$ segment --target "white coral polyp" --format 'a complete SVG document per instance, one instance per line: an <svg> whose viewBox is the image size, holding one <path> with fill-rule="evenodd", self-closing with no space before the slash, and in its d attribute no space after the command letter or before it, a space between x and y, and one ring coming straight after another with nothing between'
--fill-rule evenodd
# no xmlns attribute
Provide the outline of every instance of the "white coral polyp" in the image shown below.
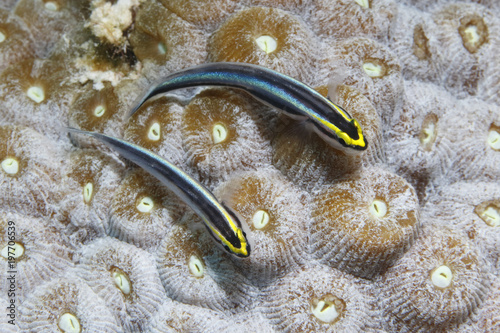
<svg viewBox="0 0 500 333"><path fill-rule="evenodd" d="M163 43L161 42L159 43L158 44L158 49L159 53L163 55L166 54L167 50L167 46Z"/></svg>
<svg viewBox="0 0 500 333"><path fill-rule="evenodd" d="M443 289L449 287L452 281L453 277L452 271L451 270L448 266L444 265L437 267L432 273L431 276L431 280L434 285L438 288L442 288Z"/></svg>
<svg viewBox="0 0 500 333"><path fill-rule="evenodd" d="M137 206L137 210L141 212L142 213L150 213L154 206L154 201L149 197L145 197L143 198L142 198Z"/></svg>
<svg viewBox="0 0 500 333"><path fill-rule="evenodd" d="M59 7L57 3L51 1L47 1L49 2L46 2L44 6L45 8L46 9L50 11L58 11L59 9Z"/></svg>
<svg viewBox="0 0 500 333"><path fill-rule="evenodd" d="M44 91L41 87L33 86L27 90L27 96L36 103L40 103L45 100L45 96Z"/></svg>
<svg viewBox="0 0 500 333"><path fill-rule="evenodd" d="M121 290L122 294L129 295L131 291L131 283L126 273L118 269L116 269L112 272L112 276L114 280L116 287Z"/></svg>
<svg viewBox="0 0 500 333"><path fill-rule="evenodd" d="M488 140L487 138L488 143L492 149L496 150L500 150L500 133L497 131L493 129L489 131L488 136Z"/></svg>
<svg viewBox="0 0 500 333"><path fill-rule="evenodd" d="M493 206L488 206L480 215L480 216L489 226L496 227L500 226L500 211L497 207Z"/></svg>
<svg viewBox="0 0 500 333"><path fill-rule="evenodd" d="M378 218L383 218L387 213L387 205L384 201L377 199L375 199L370 206L369 210L372 216Z"/></svg>
<svg viewBox="0 0 500 333"><path fill-rule="evenodd" d="M14 244L8 245L5 246L1 251L1 256L5 258L5 259L9 259L9 257L16 259L20 257L24 254L24 246L18 242L14 242Z"/></svg>
<svg viewBox="0 0 500 333"><path fill-rule="evenodd" d="M268 54L274 52L277 48L277 41L274 37L266 35L265 35L258 37L255 41L259 47L261 49Z"/></svg>
<svg viewBox="0 0 500 333"><path fill-rule="evenodd" d="M81 328L80 323L78 319L75 315L68 313L64 313L59 319L58 325L61 330L65 333L77 333L81 332Z"/></svg>
<svg viewBox="0 0 500 333"><path fill-rule="evenodd" d="M253 216L252 220L253 224L256 229L261 229L265 227L269 222L270 218L268 213L266 211L262 210L257 210Z"/></svg>
<svg viewBox="0 0 500 333"><path fill-rule="evenodd" d="M223 124L217 123L219 124L215 124L212 130L213 143L216 144L220 143L226 140L228 133L228 132L226 128Z"/></svg>
<svg viewBox="0 0 500 333"><path fill-rule="evenodd" d="M84 202L88 204L91 201L93 193L93 184L90 182L86 184L83 189L83 196Z"/></svg>
<svg viewBox="0 0 500 333"><path fill-rule="evenodd" d="M192 255L189 260L188 266L192 275L196 277L203 277L204 275L204 267L203 263L199 257L194 255Z"/></svg>
<svg viewBox="0 0 500 333"><path fill-rule="evenodd" d="M430 121L423 126L420 139L421 143L424 147L430 147L435 140L437 135L437 127L435 122Z"/></svg>
<svg viewBox="0 0 500 333"><path fill-rule="evenodd" d="M141 0L119 0L114 4L111 3L104 0L92 0L92 6L93 10L89 22L85 27L90 27L94 35L116 45L124 43L123 31L130 27L133 21L132 12L133 9L139 6Z"/></svg>
<svg viewBox="0 0 500 333"><path fill-rule="evenodd" d="M13 175L17 174L19 170L19 165L18 161L13 158L6 158L1 162L1 166L4 172L8 174Z"/></svg>
<svg viewBox="0 0 500 333"><path fill-rule="evenodd" d="M149 128L147 136L149 140L154 141L158 141L160 138L160 127L161 129L159 122L154 122Z"/></svg>
<svg viewBox="0 0 500 333"><path fill-rule="evenodd" d="M354 0L357 4L364 8L368 8L370 7L369 0Z"/></svg>
<svg viewBox="0 0 500 333"><path fill-rule="evenodd" d="M383 76L384 76L384 67L379 64L374 63L370 62L365 62L362 66L365 73L369 76L373 78L379 78Z"/></svg>
<svg viewBox="0 0 500 333"><path fill-rule="evenodd" d="M99 105L94 109L94 116L99 118L101 117L105 114L106 110L105 106Z"/></svg>
<svg viewBox="0 0 500 333"><path fill-rule="evenodd" d="M465 29L466 38L469 40L467 41L473 44L477 44L479 43L481 38L480 37L477 26L473 25L471 25L466 28Z"/></svg>
<svg viewBox="0 0 500 333"><path fill-rule="evenodd" d="M316 318L325 323L331 323L335 321L339 316L340 314L337 310L334 304L331 303L326 300L319 300L316 305L317 306L311 305L311 311Z"/></svg>

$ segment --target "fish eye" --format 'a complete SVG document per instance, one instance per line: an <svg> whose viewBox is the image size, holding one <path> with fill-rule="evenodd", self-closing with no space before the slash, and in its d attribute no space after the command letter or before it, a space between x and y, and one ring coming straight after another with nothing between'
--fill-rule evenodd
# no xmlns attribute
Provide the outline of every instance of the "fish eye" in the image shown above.
<svg viewBox="0 0 500 333"><path fill-rule="evenodd" d="M350 122L353 126L357 128L359 125L358 123L357 125L357 121L353 118Z"/></svg>

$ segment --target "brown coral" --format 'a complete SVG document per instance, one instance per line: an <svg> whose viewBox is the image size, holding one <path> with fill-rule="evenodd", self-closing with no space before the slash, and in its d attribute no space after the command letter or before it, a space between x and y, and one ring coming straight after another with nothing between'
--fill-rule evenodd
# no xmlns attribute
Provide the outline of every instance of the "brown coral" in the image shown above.
<svg viewBox="0 0 500 333"><path fill-rule="evenodd" d="M164 6L181 18L196 25L204 27L212 27L220 22L229 14L234 10L237 4L236 0L178 0L159 0Z"/></svg>
<svg viewBox="0 0 500 333"><path fill-rule="evenodd" d="M205 41L202 32L156 2L150 1L144 3L140 8L135 19L135 26L129 38L134 53L141 62L146 63L150 62L157 66L152 66L152 68L146 70L149 76L158 77L158 73L153 73L159 69L166 72L174 70L179 70L202 62L206 56L205 45ZM168 1L169 6L175 6L172 1ZM186 54L191 55L186 58Z"/></svg>
<svg viewBox="0 0 500 333"><path fill-rule="evenodd" d="M70 28L76 17L73 6L70 0L19 0L13 12L23 19L29 27L34 37L34 45L38 56L43 57L47 56L66 30Z"/></svg>
<svg viewBox="0 0 500 333"><path fill-rule="evenodd" d="M416 237L419 225L419 210L418 199L412 187L403 179L392 173L376 168L366 168L357 174L336 184L321 189L313 198L313 222L311 228L311 252L322 261L336 268L361 277L372 278L394 263L412 244Z"/></svg>
<svg viewBox="0 0 500 333"><path fill-rule="evenodd" d="M19 325L25 332L44 332L49 333L57 331L68 332L94 331L107 332L117 332L121 331L121 327L117 324L115 319L102 299L95 294L87 285L84 280L74 277L68 277L66 278L56 279L40 288L27 299L22 304L20 308L20 318Z"/></svg>
<svg viewBox="0 0 500 333"><path fill-rule="evenodd" d="M68 169L63 180L64 193L64 197L60 205L70 224L67 227L67 233L71 235L72 240L78 245L91 241L95 238L104 236L109 228L109 207L123 175L123 165L100 152L91 150L80 150L70 154Z"/></svg>
<svg viewBox="0 0 500 333"><path fill-rule="evenodd" d="M385 314L390 318L392 329L405 332L427 332L431 330L442 330L464 322L482 302L486 295L487 285L487 277L483 260L477 251L467 239L445 227L429 229L427 236L422 239L395 265L386 272L380 282L381 292L381 301Z"/></svg>
<svg viewBox="0 0 500 333"><path fill-rule="evenodd" d="M235 264L255 285L264 285L294 269L304 260L307 240L303 231L308 230L307 207L307 202L305 194L296 188L280 173L276 170L259 169L259 170L238 175L216 189L216 193L221 193L221 199L239 214L248 226L248 233L252 246L252 254L247 260L236 260Z"/></svg>
<svg viewBox="0 0 500 333"><path fill-rule="evenodd" d="M37 60L31 58L19 62L3 71L0 76L0 101L3 106L0 116L0 122L5 123L28 126L48 134L53 138L61 137L60 131L67 116L67 107L75 91L69 89L64 79L67 72L63 64L49 60Z"/></svg>
<svg viewBox="0 0 500 333"><path fill-rule="evenodd" d="M34 50L30 47L33 42L33 38L29 30L23 21L18 17L4 10L0 10L0 72L7 68L10 65L22 60L34 56Z"/></svg>
<svg viewBox="0 0 500 333"><path fill-rule="evenodd" d="M134 143L152 151L177 166L183 168L185 163L183 158L184 152L182 145L182 138L180 129L183 109L175 100L167 98L160 98L146 104L128 120L125 128L124 135L124 140Z"/></svg>
<svg viewBox="0 0 500 333"><path fill-rule="evenodd" d="M144 327L156 308L161 304L164 292L153 260L150 254L134 246L106 236L80 248L78 255L79 264L77 272L80 277L85 280L95 293L100 296L125 330L130 331L141 331Z"/></svg>
<svg viewBox="0 0 500 333"><path fill-rule="evenodd" d="M58 212L57 203L61 197L60 189L56 186L61 180L61 173L63 156L57 149L53 142L44 136L29 128L14 126L0 126L0 186L2 190L0 194L0 206L35 216L55 216Z"/></svg>
<svg viewBox="0 0 500 333"><path fill-rule="evenodd" d="M357 36L365 36L383 40L387 37L391 24L395 17L397 12L397 6L392 0L357 0L353 1L347 0L321 0L313 2L312 16L313 26L318 33L337 38L345 38Z"/></svg>
<svg viewBox="0 0 500 333"><path fill-rule="evenodd" d="M217 248L212 238L206 233L198 231L193 233L189 231L186 225L181 224L173 227L171 231L164 239L158 249L157 260L159 273L167 294L172 299L185 303L204 307L214 310L233 312L241 311L251 306L256 290L250 284L241 271L237 270L222 249ZM190 213L188 215L200 224L201 220Z"/></svg>
<svg viewBox="0 0 500 333"><path fill-rule="evenodd" d="M231 173L237 170L246 170L255 168L269 161L270 153L269 143L264 136L264 127L257 112L253 111L254 104L245 96L239 93L228 90L218 89L212 89L203 91L190 101L183 114L182 125L183 142L186 148L188 164L197 170L201 181L206 184L214 184L229 177Z"/></svg>
<svg viewBox="0 0 500 333"><path fill-rule="evenodd" d="M368 330L374 322L376 313L369 306L370 298L353 280L343 273L334 269L322 266L308 266L287 275L268 288L264 294L265 304L262 309L264 314L279 331L320 332L351 332Z"/></svg>
<svg viewBox="0 0 500 333"><path fill-rule="evenodd" d="M108 234L119 239L146 249L151 248L156 248L169 229L172 227L173 223L181 217L185 208L184 204L178 199L176 195L169 190L155 178L141 169L135 169L128 174L123 180L114 195L114 199L110 203L109 207L110 211L109 229Z"/></svg>
<svg viewBox="0 0 500 333"><path fill-rule="evenodd" d="M70 126L87 131L93 131L106 134L112 136L121 136L122 120L124 116L124 109L119 100L116 89L107 82L102 90L94 90L90 85L86 85L82 93L76 95L70 106L68 117ZM94 141L84 138L79 138L79 144L85 143L91 145Z"/></svg>
<svg viewBox="0 0 500 333"><path fill-rule="evenodd" d="M84 0L0 0L0 130L0 212L11 222L0 221L0 260L7 264L10 249L5 244L9 223L16 223L18 234L10 253L17 266L18 326L0 323L0 331L136 331L271 332L275 331L416 332L471 332L499 330L499 238L500 66L499 5L497 0L241 0ZM138 96L164 75L205 62L221 60L252 62L284 72L321 91L361 123L369 148L359 154L334 150L312 132L308 121L300 124L240 92L224 89L186 88L145 104L130 120L120 118ZM67 124L116 136L154 151L203 182L250 224L246 230L253 254L240 262L220 249L190 210L170 215L177 201L155 180L133 172L119 185L124 165L116 157L71 147L64 128ZM419 210L416 195L423 206L413 225L397 228L402 215ZM113 234L123 241L104 236L112 212ZM407 189L409 196L383 196L395 189ZM345 235L343 225L362 232ZM422 238L414 238L419 219ZM6 294L5 276L0 292ZM391 181L382 187L380 178Z"/></svg>
<svg viewBox="0 0 500 333"><path fill-rule="evenodd" d="M311 75L312 62L319 47L317 42L310 32L298 18L282 10L262 7L254 7L239 12L230 17L211 37L209 44L209 57L211 61L245 62L264 66L306 82L313 82ZM239 47L234 47L235 43Z"/></svg>

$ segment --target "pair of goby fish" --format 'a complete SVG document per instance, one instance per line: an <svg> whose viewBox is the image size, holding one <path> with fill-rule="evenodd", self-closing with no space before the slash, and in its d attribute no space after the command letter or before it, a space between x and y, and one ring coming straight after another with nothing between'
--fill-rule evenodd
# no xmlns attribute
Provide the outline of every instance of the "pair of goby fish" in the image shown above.
<svg viewBox="0 0 500 333"><path fill-rule="evenodd" d="M359 123L354 119L341 107L336 105L313 89L297 80L269 69L255 65L239 63L209 63L174 73L164 78L163 82L149 90L131 111L130 117L150 98L178 89L199 86L222 86L242 89L264 103L281 110L291 118L310 123L315 132L325 141L333 147L346 151L361 151L367 149L367 143ZM96 132L87 132L68 127L70 132L90 135L112 148L125 158L133 162L153 175L183 200L203 221L214 239L224 247L226 251L239 257L248 257L251 252L251 246L243 229L241 219L233 210L217 200L211 192L183 171L159 156L140 146Z"/></svg>

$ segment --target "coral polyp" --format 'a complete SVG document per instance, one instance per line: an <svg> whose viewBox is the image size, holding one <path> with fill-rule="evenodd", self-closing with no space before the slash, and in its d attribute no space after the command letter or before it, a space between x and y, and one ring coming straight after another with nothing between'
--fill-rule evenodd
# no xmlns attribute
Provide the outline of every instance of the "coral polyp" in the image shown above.
<svg viewBox="0 0 500 333"><path fill-rule="evenodd" d="M500 160L500 155L497 149L499 136L497 131L500 125L500 107L494 104L486 103L472 98L461 100L457 106L461 109L471 111L465 113L459 122L455 122L447 131L447 135L452 143L453 150L456 154L456 165L451 168L454 172L457 179L476 180L491 180L495 179L500 175L500 171L497 167ZM469 122L474 122L468 129L469 134L461 138L455 137L450 134L458 128ZM482 158L476 160L477 153ZM449 117L452 117L451 111ZM459 149L455 147L462 147Z"/></svg>
<svg viewBox="0 0 500 333"><path fill-rule="evenodd" d="M249 172L233 177L227 182L216 189L216 193L220 193L222 200L229 205L242 216L243 220L247 222L253 249L250 258L244 261L236 261L235 265L245 272L247 276L255 285L266 285L276 278L284 275L302 262L305 255L306 240L302 232L306 227L309 221L305 218L306 204L306 193L293 186L283 175L276 170L271 169Z"/></svg>
<svg viewBox="0 0 500 333"><path fill-rule="evenodd" d="M16 298L21 302L40 285L62 274L73 267L72 259L73 253L68 243L59 237L60 233L55 228L50 226L47 220L2 210L0 221L0 246L1 252L0 261L6 268L9 262L15 262L16 280ZM0 284L0 291L6 294L10 284ZM4 270L1 277L6 280L9 274L8 270ZM11 238L13 229L15 234L15 242Z"/></svg>
<svg viewBox="0 0 500 333"><path fill-rule="evenodd" d="M182 138L180 129L183 109L175 100L166 98L160 98L156 100L148 103L139 110L128 122L125 128L124 135L124 139L148 149L161 156L170 162L180 167L185 164L183 157L184 153L184 149L182 145Z"/></svg>
<svg viewBox="0 0 500 333"><path fill-rule="evenodd" d="M236 0L209 0L208 2L205 0L159 0L164 6L181 18L198 26L205 27L212 27L217 24L218 24L229 14L236 8L237 2Z"/></svg>
<svg viewBox="0 0 500 333"><path fill-rule="evenodd" d="M0 10L0 50L2 51L0 54L0 71L2 71L10 65L34 55L34 50L29 46L33 42L31 33L22 20L15 15L11 15L7 10Z"/></svg>
<svg viewBox="0 0 500 333"><path fill-rule="evenodd" d="M214 243L208 234L198 231L192 233L186 225L175 225L169 234L164 239L158 249L157 260L159 273L167 294L171 298L181 302L215 310L231 312L237 312L250 307L252 299L256 292L242 273L234 267L228 256L223 254L222 249L214 248ZM192 222L201 224L198 218L189 213L188 215L196 220Z"/></svg>
<svg viewBox="0 0 500 333"><path fill-rule="evenodd" d="M236 13L227 20L212 36L209 43L209 58L213 61L245 62L264 66L293 77L308 82L312 80L309 76L311 64L305 60L317 53L319 45L310 32L297 18L279 9L260 7L254 7ZM235 48L233 43L237 43L239 47Z"/></svg>
<svg viewBox="0 0 500 333"><path fill-rule="evenodd" d="M172 12L155 1L143 3L138 11L135 20L135 25L130 37L130 42L134 53L138 59L148 66L154 65L147 69L149 76L158 77L157 71L162 72L176 70L196 64L201 63L206 56L205 45L205 41L201 30L196 29L193 25L183 20ZM190 53L190 57L186 58L185 53Z"/></svg>
<svg viewBox="0 0 500 333"><path fill-rule="evenodd" d="M325 0L314 1L313 10L313 24L316 31L321 34L337 38L344 38L356 36L362 36L371 37L379 39L386 39L392 22L396 16L397 10L396 4L392 1L383 0L381 1L359 0L350 1L346 0L331 1Z"/></svg>
<svg viewBox="0 0 500 333"><path fill-rule="evenodd" d="M406 181L398 176L377 168L367 168L362 170L357 174L335 184L321 189L313 199L313 210L312 214L314 218L311 228L311 243L313 253L323 262L342 270L361 277L372 278L394 263L413 243L416 237L419 226L419 210L418 199L414 190ZM328 246L332 241L335 246Z"/></svg>
<svg viewBox="0 0 500 333"><path fill-rule="evenodd" d="M120 135L121 119L124 113L115 90L111 85L107 84L102 90L96 91L91 87L87 86L84 92L76 96L74 102L71 104L69 114L69 125L83 130L103 132L115 136Z"/></svg>
<svg viewBox="0 0 500 333"><path fill-rule="evenodd" d="M0 185L2 189L0 196L1 207L20 211L34 216L53 215L57 213L56 203L61 197L60 189L56 186L61 180L62 155L49 139L29 128L13 126L0 126Z"/></svg>
<svg viewBox="0 0 500 333"><path fill-rule="evenodd" d="M23 304L20 310L21 322L21 329L32 332L53 332L59 330L66 333L77 333L86 331L119 332L120 328L115 319L103 300L94 293L85 281L73 276L69 276L65 278L57 279L45 285L30 296Z"/></svg>
<svg viewBox="0 0 500 333"><path fill-rule="evenodd" d="M161 184L153 177L142 170L137 169L127 174L114 194L114 198L109 204L110 213L109 228L108 233L112 236L146 249L151 247L155 248L177 219L178 220L184 211L185 207L174 194Z"/></svg>
<svg viewBox="0 0 500 333"><path fill-rule="evenodd" d="M382 305L386 314L391 316L391 327L400 331L409 332L422 332L427 331L431 328L444 329L462 323L475 309L479 307L486 295L488 277L484 270L484 263L478 253L464 237L451 231L445 227L429 229L429 234L422 239L395 265L384 274L381 281L382 293Z"/></svg>
<svg viewBox="0 0 500 333"><path fill-rule="evenodd" d="M465 16L460 19L459 33L462 38L463 46L471 53L476 53L483 44L487 41L488 37L488 28L481 16L475 14Z"/></svg>
<svg viewBox="0 0 500 333"><path fill-rule="evenodd" d="M495 45L494 41L499 40L498 29L500 22L494 14L482 5L470 3L450 3L439 8L433 13L432 17L437 26L433 32L433 37L437 39L441 46L434 58L438 66L438 70L446 86L458 96L475 95L478 91L478 85L482 78L482 73L489 62L493 61Z"/></svg>
<svg viewBox="0 0 500 333"><path fill-rule="evenodd" d="M218 89L210 89L202 92L191 101L184 112L182 122L182 135L187 154L187 160L190 166L196 169L201 181L206 184L214 184L229 177L231 173L237 170L245 170L255 168L269 161L270 155L270 147L269 142L265 137L265 128L259 113L254 111L255 104L248 97L236 92ZM240 154L242 149L246 150L244 154Z"/></svg>
<svg viewBox="0 0 500 333"><path fill-rule="evenodd" d="M129 331L141 331L145 326L152 313L161 302L163 297L163 289L151 255L135 246L105 236L81 248L78 254L79 265L77 271L78 276L85 280L95 293L104 300L107 307L119 321L120 325Z"/></svg>
<svg viewBox="0 0 500 333"><path fill-rule="evenodd" d="M500 2L491 0L0 0L0 265L0 305L8 315L0 323L0 332L285 332L498 332L500 319ZM174 192L202 194L187 206ZM165 173L164 185L146 171ZM140 151L139 166L126 159ZM182 170L171 184L167 173ZM111 149L102 142L103 135L111 142Z"/></svg>
<svg viewBox="0 0 500 333"><path fill-rule="evenodd" d="M500 267L500 251L498 250L500 243L500 231L497 226L500 226L500 188L497 183L481 182L468 183L466 182L458 182L451 185L442 187L440 191L440 196L434 195L429 198L429 202L424 208L424 215L433 220L434 224L439 226L448 225L454 226L459 230L471 236L474 243L484 251L486 257L494 267Z"/></svg>
<svg viewBox="0 0 500 333"><path fill-rule="evenodd" d="M61 202L61 209L63 209L68 217L69 224L66 228L67 233L71 235L73 241L85 243L90 241L97 237L105 236L109 227L109 207L123 175L123 165L103 154L92 150L81 150L70 155L68 169L63 181L65 192L64 198Z"/></svg>
<svg viewBox="0 0 500 333"><path fill-rule="evenodd" d="M426 190L430 184L441 178L452 167L453 155L450 151L452 144L450 143L451 135L446 135L445 131L453 125L453 114L446 114L447 109L456 107L452 97L444 89L440 89L431 84L422 83L417 81L406 81L405 90L412 93L405 93L401 109L397 109L393 116L394 126L389 136L388 142L394 143L387 146L391 152L388 156L388 161L391 165L395 165L398 173L407 179L416 189L420 199L424 199L426 195Z"/></svg>
<svg viewBox="0 0 500 333"><path fill-rule="evenodd" d="M279 331L321 332L348 332L369 330L375 321L376 312L371 309L369 296L346 275L341 272L331 268L313 265L305 267L287 275L266 289L263 297L266 302L262 310L264 314Z"/></svg>
<svg viewBox="0 0 500 333"><path fill-rule="evenodd" d="M67 116L67 107L72 97L77 92L65 90L67 86L64 77L67 73L62 63L50 60L30 58L17 62L3 71L0 75L2 81L0 85L0 100L3 105L1 118L3 123L7 123L28 126L41 131L54 138L60 136L60 129ZM24 112L17 112L20 108Z"/></svg>
<svg viewBox="0 0 500 333"><path fill-rule="evenodd" d="M399 61L392 51L382 44L370 39L357 37L339 41L337 45L329 52L325 60L327 69L326 74L328 78L331 72L346 76L342 83L353 86L358 89L373 103L381 117L385 118L393 113L400 100L402 91L402 82L401 67ZM378 92L385 92L382 94Z"/></svg>
<svg viewBox="0 0 500 333"><path fill-rule="evenodd" d="M19 0L13 12L24 20L33 34L34 46L38 56L45 57L48 55L49 51L69 28L75 19L72 2L68 0L56 0L52 1L42 0Z"/></svg>

